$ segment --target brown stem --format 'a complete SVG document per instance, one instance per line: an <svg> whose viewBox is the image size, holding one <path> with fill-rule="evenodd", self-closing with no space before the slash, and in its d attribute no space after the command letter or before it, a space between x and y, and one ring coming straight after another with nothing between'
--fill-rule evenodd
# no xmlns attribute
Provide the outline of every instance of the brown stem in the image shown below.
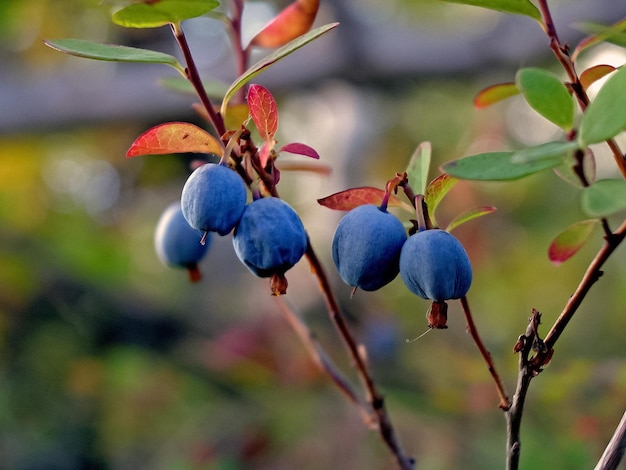
<svg viewBox="0 0 626 470"><path fill-rule="evenodd" d="M354 366L367 394L367 399L375 414L377 421L377 428L386 445L394 456L399 468L403 470L414 470L414 460L406 455L402 448L386 409L383 396L379 392L371 375L364 356L350 330L336 300L324 270L310 242L309 241L305 255L310 263L312 272L318 280L320 289L324 297L329 315L354 362Z"/></svg>
<svg viewBox="0 0 626 470"><path fill-rule="evenodd" d="M565 71L571 83L571 87L583 112L585 111L590 101L586 92L575 69L575 65L569 53L568 47L563 45L560 41L546 0L538 0L538 4L540 9L545 26L546 33L550 41L550 47ZM612 152L615 161L623 177L626 178L626 157L623 153L614 139L610 139L606 142Z"/></svg>
<svg viewBox="0 0 626 470"><path fill-rule="evenodd" d="M518 470L521 451L521 423L523 415L524 406L531 379L537 375L529 361L529 356L531 352L541 341L538 336L538 327L540 323L541 316L540 312L533 310L531 318L524 335L520 336L514 350L519 356L518 378L516 388L510 407L505 413L507 428L506 470Z"/></svg>
<svg viewBox="0 0 626 470"><path fill-rule="evenodd" d="M601 276L602 272L601 268L613 252L620 244L626 236L626 221L610 236L605 237L606 241L588 267L582 279L574 293L569 299L562 312L546 336L545 341L546 350L538 353L532 360L533 367L538 371L549 361L551 356L553 347L567 325L572 318L585 297L593 285Z"/></svg>
<svg viewBox="0 0 626 470"><path fill-rule="evenodd" d="M277 296L275 299L281 311L304 345L315 363L322 371L328 375L346 397L353 403L361 408L364 416L369 414L359 399L353 388L324 350L313 333L295 312L293 308L288 304L284 296Z"/></svg>
<svg viewBox="0 0 626 470"><path fill-rule="evenodd" d="M499 407L504 410L508 410L511 406L510 401L497 371L490 353L485 346L479 334L472 317L466 295L460 299L466 320L468 331L476 344L487 365L489 371L495 383L500 402Z"/></svg>
<svg viewBox="0 0 626 470"><path fill-rule="evenodd" d="M623 456L626 446L626 411L622 416L614 434L594 470L616 470Z"/></svg>
<svg viewBox="0 0 626 470"><path fill-rule="evenodd" d="M216 112L207 94L194 61L187 41L183 31L180 25L172 24L171 26L175 38L184 56L186 64L186 72L188 80L192 84L208 115L211 123L220 138L226 131L225 125L222 116Z"/></svg>

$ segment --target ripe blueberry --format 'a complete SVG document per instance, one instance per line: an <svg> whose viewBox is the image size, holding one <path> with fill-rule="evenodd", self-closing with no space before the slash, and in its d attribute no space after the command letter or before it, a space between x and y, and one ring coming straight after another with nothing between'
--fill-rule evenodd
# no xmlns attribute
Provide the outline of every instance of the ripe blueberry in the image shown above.
<svg viewBox="0 0 626 470"><path fill-rule="evenodd" d="M468 292L472 279L472 268L468 257L460 242L451 234L443 230L433 229L418 232L410 237L403 246L400 257L400 274L405 284L412 292L420 297L434 301L428 314L429 326L439 328L446 328L446 321L447 309L446 300L461 298Z"/></svg>
<svg viewBox="0 0 626 470"><path fill-rule="evenodd" d="M182 213L180 202L176 202L167 207L160 217L155 230L154 239L155 249L160 260L165 264L172 267L179 267L187 269L192 281L197 281L201 277L197 264L205 255L210 245L211 239L209 234L204 244L199 243L203 233L189 226Z"/></svg>
<svg viewBox="0 0 626 470"><path fill-rule="evenodd" d="M256 200L247 205L235 230L233 238L233 245L236 253L241 262L252 272L259 277L271 277L272 295L278 295L286 293L287 282L284 276L285 272L298 262L306 251L308 240L304 227L297 213L286 203L278 198L268 197Z"/></svg>
<svg viewBox="0 0 626 470"><path fill-rule="evenodd" d="M459 241L451 234L443 230L435 229L418 232L407 240L402 249L400 257L400 271L403 281L411 291L422 298L437 301L461 298L468 292L472 279L472 269L468 256Z"/></svg>
<svg viewBox="0 0 626 470"><path fill-rule="evenodd" d="M398 218L374 205L369 204L359 206L348 212L340 221L335 232L332 244L332 254L334 263L342 279L346 284L367 291L377 290L392 281L397 275L399 271L399 259L401 250L407 238L403 225Z"/></svg>
<svg viewBox="0 0 626 470"><path fill-rule="evenodd" d="M184 216L190 226L205 232L215 231L221 235L225 235L231 231L239 221L246 203L247 194L244 182L236 172L221 164L208 163L198 168L189 176L182 190L181 204Z"/></svg>

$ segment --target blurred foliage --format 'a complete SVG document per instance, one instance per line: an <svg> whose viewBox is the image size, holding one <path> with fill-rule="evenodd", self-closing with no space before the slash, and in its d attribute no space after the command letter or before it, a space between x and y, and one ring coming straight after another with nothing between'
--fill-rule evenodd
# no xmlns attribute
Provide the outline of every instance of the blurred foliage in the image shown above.
<svg viewBox="0 0 626 470"><path fill-rule="evenodd" d="M77 123L69 128L0 136L0 465L7 469L294 469L376 469L394 468L377 435L366 428L357 412L316 369L271 300L266 282L252 277L233 255L229 236L217 240L201 266L205 279L197 285L188 284L185 273L160 266L152 249L152 232L162 209L178 198L193 156L160 156L125 160L126 148L150 123L107 122L91 127ZM336 80L308 90L284 89L279 103L289 139L304 135L334 170L330 181L319 175L283 172L284 195L302 214L358 338L368 346L369 358L405 448L418 457L419 469L502 469L506 428L489 375L465 328L459 305L451 304L447 331L434 331L410 345L404 341L424 332L427 303L411 295L398 279L378 293L358 292L353 299L333 271L328 248L339 214L318 206L314 200L351 185L379 185L404 168L416 144L431 140L435 166L473 151L520 147L518 100L478 112L471 108L473 94L484 86L484 71L476 71L476 76L416 77L390 87L358 86ZM567 225L582 219L577 191L550 172L512 183L458 183L441 207L438 217L443 225L463 210L482 204L496 205L498 212L457 230L474 263L475 279L469 297L478 327L511 393L517 369L512 347L525 328L532 307L544 312L544 329L557 317L601 241L599 232L591 244L560 268L550 265L546 253L551 239ZM522 468L588 469L597 461L626 404L626 366L622 332L626 298L624 253L618 250L559 344L552 364L532 385L523 428ZM104 9L91 1L22 0L0 2L0 28L3 55L18 58L26 73L48 73L48 67L62 67L64 59L39 44L41 36L105 38L112 36ZM290 274L290 297L337 362L351 373L350 365L328 319L307 266L300 264ZM367 129L349 145L325 126L333 122ZM353 114L327 112L351 100L371 111ZM408 2L416 12L428 2Z"/></svg>

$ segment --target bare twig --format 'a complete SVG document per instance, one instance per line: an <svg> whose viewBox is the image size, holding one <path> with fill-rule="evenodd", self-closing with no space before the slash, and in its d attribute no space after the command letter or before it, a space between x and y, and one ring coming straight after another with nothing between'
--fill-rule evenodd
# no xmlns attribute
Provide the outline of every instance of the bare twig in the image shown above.
<svg viewBox="0 0 626 470"><path fill-rule="evenodd" d="M506 470L518 470L521 450L521 440L520 436L521 424L527 392L532 378L536 376L536 372L530 364L529 359L531 352L535 349L544 347L538 335L538 328L540 323L541 315L537 310L533 310L528 326L524 335L520 336L513 351L519 354L518 378L515 392L510 407L505 414L507 425Z"/></svg>
<svg viewBox="0 0 626 470"><path fill-rule="evenodd" d="M622 416L622 417L617 427L615 432L605 450L594 470L613 470L617 469L626 448L626 411Z"/></svg>
<svg viewBox="0 0 626 470"><path fill-rule="evenodd" d="M511 404L498 373L490 353L485 346L476 328L466 296L465 296L460 299L466 319L467 327L468 331L473 339L486 363L489 371L495 383L500 402L499 407L504 410L508 410L510 408Z"/></svg>
<svg viewBox="0 0 626 470"><path fill-rule="evenodd" d="M406 455L400 443L386 409L383 396L378 390L370 372L365 358L358 344L352 334L338 305L324 270L313 248L309 242L305 255L310 263L312 272L318 280L320 289L324 297L329 315L354 362L354 366L367 394L367 399L376 417L377 428L386 445L394 456L400 470L414 470L415 461Z"/></svg>
<svg viewBox="0 0 626 470"><path fill-rule="evenodd" d="M289 305L283 296L274 296L274 297L282 313L294 330L309 353L312 359L321 370L328 375L346 397L353 403L361 408L363 414L367 419L371 419L370 413L358 397L352 386L337 367L318 341L314 334L296 313L291 305Z"/></svg>

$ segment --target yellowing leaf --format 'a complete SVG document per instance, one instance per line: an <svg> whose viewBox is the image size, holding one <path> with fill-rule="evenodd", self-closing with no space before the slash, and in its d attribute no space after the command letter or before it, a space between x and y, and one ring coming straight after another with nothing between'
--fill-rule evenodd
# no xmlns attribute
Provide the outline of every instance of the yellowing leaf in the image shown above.
<svg viewBox="0 0 626 470"><path fill-rule="evenodd" d="M612 72L616 70L612 65L597 65L589 68L582 72L580 76L580 81L584 89L588 89L590 85Z"/></svg>
<svg viewBox="0 0 626 470"><path fill-rule="evenodd" d="M141 134L133 143L125 155L129 158L142 155L180 153L192 152L201 153L211 153L219 155L223 154L223 147L219 141L206 131L192 124L183 122L171 122L158 125Z"/></svg>
<svg viewBox="0 0 626 470"><path fill-rule="evenodd" d="M514 83L511 82L507 83L497 84L486 88L479 92L474 99L474 106L478 109L483 109L495 103L503 100L509 97L519 94L521 92Z"/></svg>

